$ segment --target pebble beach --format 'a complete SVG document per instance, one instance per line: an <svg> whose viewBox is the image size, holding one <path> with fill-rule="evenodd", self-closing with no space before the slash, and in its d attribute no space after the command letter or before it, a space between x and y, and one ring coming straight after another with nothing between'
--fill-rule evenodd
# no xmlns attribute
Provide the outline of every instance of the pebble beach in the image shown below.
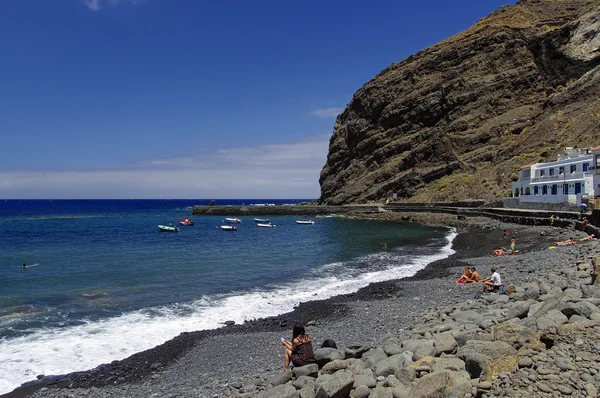
<svg viewBox="0 0 600 398"><path fill-rule="evenodd" d="M454 256L436 262L409 278L372 284L355 293L301 304L291 313L213 330L185 333L157 347L89 371L59 376L48 376L4 396L9 397L192 397L303 397L482 397L552 397L557 396L596 397L600 383L600 304L600 285L589 285L591 257L600 256L600 246L596 240L548 249L557 241L588 236L584 232L561 228L507 224L485 218L457 219L449 216L433 223L456 226L458 234L453 243ZM279 337L291 338L291 329L296 322L302 322L312 338L318 363L283 373L283 350ZM495 267L501 275L508 292L479 294L482 284L457 285L456 281L466 265L477 268L482 277L490 276L490 267ZM510 243L502 234L506 228L515 237L520 254L493 258L492 251ZM325 339L335 340L338 349L318 347ZM547 237L539 235L542 230L548 231Z"/></svg>

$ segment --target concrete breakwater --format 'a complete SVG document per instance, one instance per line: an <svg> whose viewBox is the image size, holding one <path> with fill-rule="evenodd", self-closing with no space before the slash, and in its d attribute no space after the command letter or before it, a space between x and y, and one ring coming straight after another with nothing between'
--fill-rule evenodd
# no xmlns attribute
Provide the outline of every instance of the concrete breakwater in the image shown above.
<svg viewBox="0 0 600 398"><path fill-rule="evenodd" d="M277 205L273 206L193 206L192 211L193 215L245 216L276 215L290 215L309 216L341 214L375 213L379 211L379 207L375 205L371 206L332 206L310 205Z"/></svg>

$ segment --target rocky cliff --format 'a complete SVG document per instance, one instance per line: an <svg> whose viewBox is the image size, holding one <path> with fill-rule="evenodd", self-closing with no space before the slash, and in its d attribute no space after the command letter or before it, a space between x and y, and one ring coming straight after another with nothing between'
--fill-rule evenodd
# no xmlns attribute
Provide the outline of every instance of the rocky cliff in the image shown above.
<svg viewBox="0 0 600 398"><path fill-rule="evenodd" d="M400 200L422 202L470 199L492 200L507 195L513 175L524 165L553 159L566 146L582 147L600 145L600 1L528 0L499 9L464 32L426 49L386 68L356 92L346 109L337 118L330 141L328 159L320 175L321 203L338 204L388 199L396 191Z"/></svg>

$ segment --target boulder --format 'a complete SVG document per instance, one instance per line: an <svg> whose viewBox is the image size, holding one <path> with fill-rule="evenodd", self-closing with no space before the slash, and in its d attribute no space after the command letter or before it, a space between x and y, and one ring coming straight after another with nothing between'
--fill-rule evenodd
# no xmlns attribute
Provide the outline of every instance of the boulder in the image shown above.
<svg viewBox="0 0 600 398"><path fill-rule="evenodd" d="M543 316L539 317L536 322L537 329L541 331L557 327L563 324L568 322L568 318L560 310L554 309L549 311Z"/></svg>
<svg viewBox="0 0 600 398"><path fill-rule="evenodd" d="M365 362L367 366L373 369L374 369L377 363L387 358L387 356L381 347L377 347L370 350L363 354L362 358Z"/></svg>
<svg viewBox="0 0 600 398"><path fill-rule="evenodd" d="M451 389L458 394L462 392L462 396L471 390L471 385L468 372L453 372L446 370L440 370L424 376L411 388L409 395L412 398L426 398L443 397L447 396L446 392L447 389Z"/></svg>
<svg viewBox="0 0 600 398"><path fill-rule="evenodd" d="M497 325L492 329L492 333L494 341L502 341L508 343L517 350L526 345L535 342L539 340L539 334L527 327L509 322L504 322Z"/></svg>
<svg viewBox="0 0 600 398"><path fill-rule="evenodd" d="M327 363L336 360L343 359L342 353L334 348L318 348L314 352L315 359L319 367L323 367Z"/></svg>
<svg viewBox="0 0 600 398"><path fill-rule="evenodd" d="M347 360L335 360L325 364L321 369L321 373L326 374L332 374L342 369L347 369L349 365Z"/></svg>
<svg viewBox="0 0 600 398"><path fill-rule="evenodd" d="M398 354L387 358L377 363L375 369L375 376L386 376L395 374L397 370L401 369L407 366L411 363L403 354Z"/></svg>
<svg viewBox="0 0 600 398"><path fill-rule="evenodd" d="M267 380L267 384L271 384L275 386L281 385L286 383L292 379L292 372L287 371L289 372L284 372L278 373L272 376Z"/></svg>
<svg viewBox="0 0 600 398"><path fill-rule="evenodd" d="M318 373L319 369L318 365L316 364L309 364L304 366L298 367L293 367L292 370L293 375L297 378L301 376L305 376L316 377Z"/></svg>
<svg viewBox="0 0 600 398"><path fill-rule="evenodd" d="M442 338L435 340L434 344L435 350L435 356L439 356L443 353L449 354L453 353L456 349L458 345L457 341L452 337L448 337L446 338Z"/></svg>
<svg viewBox="0 0 600 398"><path fill-rule="evenodd" d="M516 349L507 343L502 341L489 341L469 340L464 346L459 348L457 356L465 362L466 369L473 378L476 378L480 376L486 367L491 361L504 358L511 356L515 356L515 364L516 362Z"/></svg>
<svg viewBox="0 0 600 398"><path fill-rule="evenodd" d="M521 319L526 317L529 311L531 304L527 301L516 301L511 307L508 312L504 317L504 319L508 319L519 318Z"/></svg>
<svg viewBox="0 0 600 398"><path fill-rule="evenodd" d="M349 395L354 383L354 378L349 372L343 371L339 371L334 374L329 379L319 386L315 394L315 398L347 398Z"/></svg>

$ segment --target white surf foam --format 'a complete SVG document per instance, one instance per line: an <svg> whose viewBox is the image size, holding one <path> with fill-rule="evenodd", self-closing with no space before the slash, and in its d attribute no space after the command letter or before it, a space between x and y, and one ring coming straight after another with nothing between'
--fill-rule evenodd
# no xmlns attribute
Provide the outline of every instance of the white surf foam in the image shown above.
<svg viewBox="0 0 600 398"><path fill-rule="evenodd" d="M241 293L224 296L206 297L190 303L136 311L118 317L71 327L47 329L15 338L0 340L0 394L9 392L23 383L35 379L38 374L54 375L86 370L111 361L123 359L133 354L159 345L183 332L221 327L225 321L232 320L238 323L253 319L277 315L290 311L299 303L353 292L374 282L405 278L413 275L431 262L445 258L454 253L450 246L457 234L453 229L446 237L447 243L437 254L410 257L400 256L392 251L374 254L358 260L365 264L376 261L387 264L372 271L343 273L344 263L329 264L316 271L313 278L299 282L274 286L268 290Z"/></svg>

